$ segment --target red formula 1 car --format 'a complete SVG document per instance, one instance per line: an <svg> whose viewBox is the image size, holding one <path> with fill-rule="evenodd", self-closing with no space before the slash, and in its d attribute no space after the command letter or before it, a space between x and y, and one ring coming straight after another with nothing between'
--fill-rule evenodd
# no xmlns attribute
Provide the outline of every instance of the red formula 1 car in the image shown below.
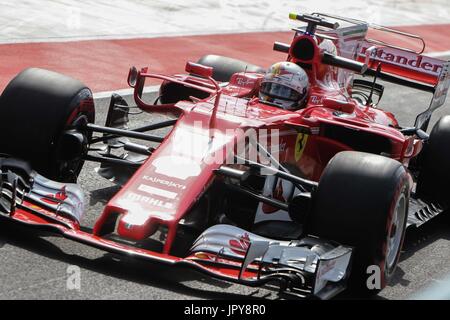
<svg viewBox="0 0 450 320"><path fill-rule="evenodd" d="M0 98L0 217L33 227L53 232L66 238L108 251L150 261L191 267L217 278L252 286L278 285L283 292L303 297L330 298L347 288L373 294L382 289L393 275L400 253L406 228L423 224L446 209L450 203L450 148L450 116L441 118L429 135L426 131L432 112L444 103L450 81L449 63L367 38L368 23L320 14L294 15L290 17L307 23L307 28L297 28L291 44L275 43L274 49L287 54L287 60L302 67L308 74L310 89L306 106L298 111L289 111L258 99L258 91L265 71L261 68L228 58L209 55L186 65L186 75L165 76L131 68L128 79L138 108L153 115L160 113L171 115L171 119L132 129L127 127L130 108L122 97L113 94L105 126L94 124L94 101L90 90L74 79L42 69L27 69L10 82ZM384 89L377 78L434 94L429 108L418 116L414 126L402 129L392 114L379 109L374 101L381 98ZM85 160L101 163L98 174L124 185L105 206L92 230L81 225L85 204L82 190L75 182ZM143 92L146 78L160 79L162 83L157 101L150 103ZM332 41L338 52L329 52L319 45L325 40ZM163 128L171 129L162 137L148 132ZM367 281L373 270L378 270L379 281ZM370 76L374 80L353 79L355 74ZM382 31L395 32L389 29L376 27Z"/></svg>

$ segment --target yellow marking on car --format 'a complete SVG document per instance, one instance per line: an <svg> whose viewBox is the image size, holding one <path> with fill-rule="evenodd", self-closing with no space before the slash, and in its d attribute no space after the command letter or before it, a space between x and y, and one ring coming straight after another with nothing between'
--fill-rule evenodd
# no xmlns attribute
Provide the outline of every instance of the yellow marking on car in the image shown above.
<svg viewBox="0 0 450 320"><path fill-rule="evenodd" d="M298 162L301 158L306 147L306 146L309 136L308 134L300 133L297 136L296 142L295 145L295 161Z"/></svg>

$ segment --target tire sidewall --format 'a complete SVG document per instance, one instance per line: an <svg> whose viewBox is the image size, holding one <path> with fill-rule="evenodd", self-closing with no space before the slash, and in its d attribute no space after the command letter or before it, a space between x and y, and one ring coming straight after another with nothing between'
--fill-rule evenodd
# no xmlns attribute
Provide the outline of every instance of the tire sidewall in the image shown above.
<svg viewBox="0 0 450 320"><path fill-rule="evenodd" d="M354 291L364 295L372 295L377 293L387 285L394 275L396 265L399 259L406 229L410 188L410 177L403 165L397 161L376 155L350 151L337 154L329 163L323 173L316 193L313 198L313 210L307 224L308 233L323 239L334 241L354 248L352 267L348 280L348 286ZM387 268L387 248L397 203L401 196L405 197L403 211L398 214L403 214L400 238L392 267ZM379 286L374 286L375 289L369 289L368 280L373 278L369 266L376 266Z"/></svg>
<svg viewBox="0 0 450 320"><path fill-rule="evenodd" d="M69 113L65 122L59 130L57 131L53 141L54 146L51 153L52 155L49 164L49 172L52 178L62 182L76 182L77 177L81 171L85 160L81 159L84 155L80 153L80 157L74 160L72 164L74 171L70 174L61 172L57 169L62 165L58 155L58 149L61 143L61 137L64 131L74 128L74 124L82 117L84 117L86 123L95 123L95 110L94 103L91 91L89 89L85 88L76 95L70 104L69 109ZM91 139L92 133L86 131L81 132L86 138L87 142Z"/></svg>
<svg viewBox="0 0 450 320"><path fill-rule="evenodd" d="M380 269L381 273L381 288L384 288L391 281L396 269L398 262L399 261L406 232L407 219L408 213L408 201L409 185L407 176L403 175L397 187L394 195L386 222L385 231L385 235L384 240L381 247L380 253L380 257L378 265ZM402 225L402 229L401 238L398 250L396 254L395 261L392 267L388 269L387 262L387 249L391 231L392 229L391 227L393 222L394 214L396 207L398 201L401 196L404 196L406 201L405 208L404 216Z"/></svg>

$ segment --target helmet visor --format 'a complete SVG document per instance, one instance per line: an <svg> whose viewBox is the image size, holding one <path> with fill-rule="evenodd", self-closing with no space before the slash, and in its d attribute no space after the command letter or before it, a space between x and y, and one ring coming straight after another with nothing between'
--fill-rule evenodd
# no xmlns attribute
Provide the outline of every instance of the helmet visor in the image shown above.
<svg viewBox="0 0 450 320"><path fill-rule="evenodd" d="M273 98L275 98L282 99L292 101L298 101L302 98L299 92L296 91L284 85L272 82L265 82L261 84L260 92Z"/></svg>

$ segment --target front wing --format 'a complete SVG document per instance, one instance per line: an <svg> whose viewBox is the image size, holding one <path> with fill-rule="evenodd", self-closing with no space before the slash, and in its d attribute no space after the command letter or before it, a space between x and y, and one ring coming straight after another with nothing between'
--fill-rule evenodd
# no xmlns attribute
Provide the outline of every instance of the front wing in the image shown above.
<svg viewBox="0 0 450 320"><path fill-rule="evenodd" d="M314 297L326 299L334 296L346 288L346 283L350 270L352 254L352 248L311 237L290 241L282 241L261 237L239 228L228 225L216 225L204 231L194 243L188 256L184 258L140 248L95 235L79 225L84 208L84 202L81 191L77 185L60 184L33 173L33 185L28 185L25 180L10 171L0 172L0 218L59 235L71 240L109 252L142 260L189 267L219 279L251 286L275 286L283 293L303 298Z"/></svg>

